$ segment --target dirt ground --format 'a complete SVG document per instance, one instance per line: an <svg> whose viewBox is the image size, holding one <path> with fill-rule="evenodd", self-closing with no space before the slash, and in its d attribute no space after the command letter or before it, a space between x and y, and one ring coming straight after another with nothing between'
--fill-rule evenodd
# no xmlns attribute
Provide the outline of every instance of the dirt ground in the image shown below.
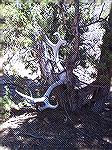
<svg viewBox="0 0 112 150"><path fill-rule="evenodd" d="M13 112L11 117L0 125L0 150L112 150L112 110L108 109L104 112L100 114L94 114L89 110L82 110L80 114L70 113L57 109L59 110L46 110L43 112L37 112L36 110L30 109L15 111Z"/></svg>

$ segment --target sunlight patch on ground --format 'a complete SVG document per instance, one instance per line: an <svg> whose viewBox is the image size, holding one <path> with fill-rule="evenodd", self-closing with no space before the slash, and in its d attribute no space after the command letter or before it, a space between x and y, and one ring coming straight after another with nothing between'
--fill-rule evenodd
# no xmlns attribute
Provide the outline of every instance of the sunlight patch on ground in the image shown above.
<svg viewBox="0 0 112 150"><path fill-rule="evenodd" d="M4 129L10 128L14 129L19 127L26 119L30 119L36 117L37 115L28 114L24 114L19 116L13 117L11 118L2 124L0 126L0 131Z"/></svg>
<svg viewBox="0 0 112 150"><path fill-rule="evenodd" d="M103 140L107 142L112 144L112 138L104 137Z"/></svg>
<svg viewBox="0 0 112 150"><path fill-rule="evenodd" d="M11 149L5 146L0 146L0 150L11 150Z"/></svg>

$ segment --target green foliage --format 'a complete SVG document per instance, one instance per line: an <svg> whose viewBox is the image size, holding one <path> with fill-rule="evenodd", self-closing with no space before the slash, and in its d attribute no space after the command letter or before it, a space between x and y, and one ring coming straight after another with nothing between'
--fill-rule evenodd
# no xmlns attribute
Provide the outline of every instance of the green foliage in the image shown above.
<svg viewBox="0 0 112 150"><path fill-rule="evenodd" d="M13 107L17 107L11 99L10 96L8 89L7 87L6 94L4 97L0 97L0 107L4 108L4 110L9 111L11 111L9 110Z"/></svg>
<svg viewBox="0 0 112 150"><path fill-rule="evenodd" d="M6 91L6 95L4 97L0 97L0 119L2 119L2 121L5 121L8 117L9 119L10 113L11 108L19 109L18 105L17 105L11 100L8 88L6 88L7 90Z"/></svg>
<svg viewBox="0 0 112 150"><path fill-rule="evenodd" d="M22 101L17 103L19 104L15 103L14 102L11 98L10 95L9 90L10 89L6 88L6 95L4 97L0 97L0 118L2 118L2 121L7 119L10 115L11 109L13 109L13 108L17 110L19 110L19 109L24 107L25 106L32 106L26 101Z"/></svg>
<svg viewBox="0 0 112 150"><path fill-rule="evenodd" d="M19 61L25 64L27 69L29 68L33 70L36 66L33 61L29 63L28 61L34 56L31 55L31 51L33 51L35 46L36 46L36 42L40 40L40 37L37 37L36 32L41 28L50 38L53 42L56 42L56 40L52 35L54 32L59 31L62 36L64 36L68 43L71 43L74 37L72 30L74 15L75 17L75 6L73 2L71 5L65 5L62 7L63 0L62 2L55 0L19 0L19 7L17 7L17 1L13 0L6 0L4 1L10 4L3 3L0 5L1 13L1 17L6 19L6 23L1 25L0 26L0 27L3 32L2 39L1 39L5 44L3 49L4 53L4 54L9 53L10 57L6 61L5 65L10 65L10 69L13 74L17 74L17 70L13 67L12 59L16 54L20 55L18 57ZM88 5L80 4L80 25L82 26L90 22L93 18L93 13L96 5L88 3ZM87 60L88 59L92 65L95 65L95 57L87 59L89 58L86 56L86 50L84 47L80 48L80 55L81 61L80 65L84 67L85 69ZM66 48L67 49L63 48L60 49L60 53L63 58L65 58L68 52L71 47L71 44L70 47ZM83 44L84 39L82 38L83 33L87 32L89 28L85 27L83 27L79 29L82 40L80 44Z"/></svg>

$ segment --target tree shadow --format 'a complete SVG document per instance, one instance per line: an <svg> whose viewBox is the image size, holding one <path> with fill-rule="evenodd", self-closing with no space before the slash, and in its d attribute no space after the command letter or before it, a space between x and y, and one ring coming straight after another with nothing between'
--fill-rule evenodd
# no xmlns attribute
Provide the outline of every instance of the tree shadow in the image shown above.
<svg viewBox="0 0 112 150"><path fill-rule="evenodd" d="M24 114L9 118L9 119L0 126L0 143L1 147L4 147L13 150L38 150L44 149L51 150L53 149L58 150L63 150L74 149L79 150L87 149L87 150L91 149L95 149L99 150L106 149L111 150L112 148L112 111L107 111L101 114L93 114L92 112L88 111L89 112L82 110L81 114L77 114L73 113L69 114L69 119L67 118L67 114L63 111L58 109L56 110L45 110L45 111L41 113L37 112L25 113Z"/></svg>

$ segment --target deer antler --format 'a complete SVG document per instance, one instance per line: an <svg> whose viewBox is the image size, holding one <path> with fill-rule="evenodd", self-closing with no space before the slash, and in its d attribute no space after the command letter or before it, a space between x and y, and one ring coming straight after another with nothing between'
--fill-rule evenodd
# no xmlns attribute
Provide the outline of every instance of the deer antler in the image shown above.
<svg viewBox="0 0 112 150"><path fill-rule="evenodd" d="M57 58L58 58L59 49L61 45L65 45L67 42L63 39L61 37L59 33L57 32L56 31L53 35L57 36L58 40L59 41L55 44L50 41L46 35L45 36L45 41L48 45L49 46L52 48L55 60Z"/></svg>
<svg viewBox="0 0 112 150"><path fill-rule="evenodd" d="M39 98L34 98L21 93L16 90L17 93L23 97L28 100L30 100L30 104L34 104L40 102L44 102L45 105L41 107L40 105L38 108L38 109L42 111L43 110L47 108L49 108L54 109L58 107L58 101L56 105L51 105L49 101L49 98L51 93L54 88L66 82L66 71L65 73L64 69L59 60L59 49L62 44L66 44L66 41L65 40L61 38L60 34L57 32L53 34L56 36L57 36L58 40L59 41L55 44L50 41L47 36L43 33L45 40L45 41L49 47L50 46L52 48L54 56L56 63L56 64L58 68L61 73L59 75L59 80L52 84L51 85L47 90L45 94L44 93L43 97ZM47 51L47 49L44 50Z"/></svg>
<svg viewBox="0 0 112 150"><path fill-rule="evenodd" d="M16 90L17 93L24 98L28 100L30 100L30 102L28 103L33 104L40 102L44 102L45 105L41 107L39 105L38 109L42 111L43 110L47 108L49 108L54 109L58 107L58 101L56 105L51 105L49 102L49 97L51 93L52 90L59 85L63 84L63 80L58 80L60 81L57 81L51 85L43 96L44 97L38 98L34 98L27 95L23 94Z"/></svg>

